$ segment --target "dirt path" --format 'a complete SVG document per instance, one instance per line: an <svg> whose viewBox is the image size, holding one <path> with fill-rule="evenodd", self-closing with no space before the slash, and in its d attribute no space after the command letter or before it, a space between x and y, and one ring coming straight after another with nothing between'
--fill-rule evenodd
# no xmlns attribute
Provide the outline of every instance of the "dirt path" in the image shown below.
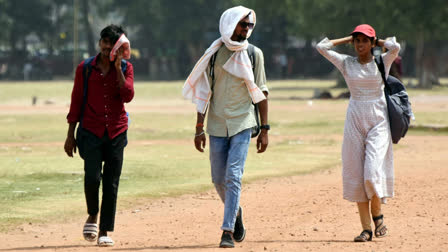
<svg viewBox="0 0 448 252"><path fill-rule="evenodd" d="M335 167L331 170L314 174L284 178L265 179L243 186L242 204L245 208L245 223L248 230L245 242L236 245L235 251L433 251L448 251L448 241L446 237L448 229L448 165L448 137L408 136L395 150L396 182L396 197L383 207L385 221L391 233L388 237L361 244L352 242L353 237L361 231L356 205L342 199L340 167ZM83 222L45 225L25 225L7 234L0 234L0 251L103 251L108 250L125 251L221 251L217 246L221 233L219 229L223 208L214 191L201 194L138 202L133 209L117 212L116 232L111 235L116 241L116 246L110 249L98 248L82 240L81 230Z"/></svg>

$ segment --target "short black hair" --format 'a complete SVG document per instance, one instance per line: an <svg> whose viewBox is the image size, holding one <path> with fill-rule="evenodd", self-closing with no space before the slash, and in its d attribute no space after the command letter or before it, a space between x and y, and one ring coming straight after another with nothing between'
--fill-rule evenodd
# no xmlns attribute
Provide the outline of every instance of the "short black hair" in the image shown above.
<svg viewBox="0 0 448 252"><path fill-rule="evenodd" d="M101 39L108 38L114 45L116 42L122 34L126 34L125 30L120 26L119 26L112 24L110 25L109 25L102 30L100 34Z"/></svg>

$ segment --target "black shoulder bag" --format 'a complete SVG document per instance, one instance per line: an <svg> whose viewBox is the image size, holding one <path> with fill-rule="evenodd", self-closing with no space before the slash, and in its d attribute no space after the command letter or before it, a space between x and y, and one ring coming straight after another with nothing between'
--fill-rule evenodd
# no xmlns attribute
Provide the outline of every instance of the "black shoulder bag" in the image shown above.
<svg viewBox="0 0 448 252"><path fill-rule="evenodd" d="M410 119L412 112L408 94L407 94L405 86L401 82L401 81L394 77L389 75L387 79L385 77L385 68L383 60L381 56L376 56L375 61L381 73L381 75L385 85L384 91L386 100L390 126L391 134L393 143L397 144L401 138L405 136L408 130L410 122Z"/></svg>

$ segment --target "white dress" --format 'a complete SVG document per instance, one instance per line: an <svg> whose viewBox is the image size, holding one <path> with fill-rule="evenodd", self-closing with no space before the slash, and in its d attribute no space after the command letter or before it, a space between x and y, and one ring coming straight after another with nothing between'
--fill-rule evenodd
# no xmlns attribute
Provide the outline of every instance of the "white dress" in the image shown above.
<svg viewBox="0 0 448 252"><path fill-rule="evenodd" d="M376 194L385 204L387 198L394 197L394 175L392 143L386 102L383 90L384 84L379 70L374 60L365 64L359 64L358 58L332 51L333 43L326 37L316 47L321 54L336 66L343 75L348 86L351 95L346 116L342 149L342 157L343 195L344 199L355 202L366 202ZM386 41L384 46L389 50L383 56L387 77L392 63L397 56L401 46L394 39Z"/></svg>

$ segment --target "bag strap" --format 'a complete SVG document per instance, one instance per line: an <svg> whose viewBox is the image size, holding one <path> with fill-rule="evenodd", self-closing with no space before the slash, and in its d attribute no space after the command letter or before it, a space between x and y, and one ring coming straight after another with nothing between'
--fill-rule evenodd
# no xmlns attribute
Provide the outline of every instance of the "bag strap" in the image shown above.
<svg viewBox="0 0 448 252"><path fill-rule="evenodd" d="M255 72L255 65L256 61L255 52L255 47L251 44L249 44L247 50L247 52L252 64L252 70L254 74L254 80L256 84L256 82L255 77L256 79ZM253 103L254 107L254 112L257 126L259 129L260 124L259 113L259 108L258 104Z"/></svg>
<svg viewBox="0 0 448 252"><path fill-rule="evenodd" d="M380 55L376 56L375 57L375 62L380 72L386 89L390 91L390 89L389 85L385 76L385 67L382 56Z"/></svg>
<svg viewBox="0 0 448 252"><path fill-rule="evenodd" d="M83 100L81 110L79 127L83 128L82 127L82 125L84 114L85 108L87 101L88 81L89 78L92 70L92 66L91 64L95 56L92 56L84 61L83 68Z"/></svg>
<svg viewBox="0 0 448 252"><path fill-rule="evenodd" d="M83 66L83 100L81 109L80 120L79 126L82 127L82 124L84 115L85 107L87 103L88 83L88 81L92 71L92 63L96 56L92 56L85 60ZM125 74L127 67L127 61L123 59L122 58L121 65L121 66L123 74Z"/></svg>
<svg viewBox="0 0 448 252"><path fill-rule="evenodd" d="M127 73L126 72L127 66L127 61L123 59L121 61L121 66L123 74Z"/></svg>
<svg viewBox="0 0 448 252"><path fill-rule="evenodd" d="M255 65L256 61L255 52L255 47L251 44L249 44L247 50L248 55L250 59L252 66L253 73L255 73Z"/></svg>
<svg viewBox="0 0 448 252"><path fill-rule="evenodd" d="M214 67L218 51L214 53L211 58L210 63L210 71L209 75L211 78L213 83L215 78L214 71Z"/></svg>

